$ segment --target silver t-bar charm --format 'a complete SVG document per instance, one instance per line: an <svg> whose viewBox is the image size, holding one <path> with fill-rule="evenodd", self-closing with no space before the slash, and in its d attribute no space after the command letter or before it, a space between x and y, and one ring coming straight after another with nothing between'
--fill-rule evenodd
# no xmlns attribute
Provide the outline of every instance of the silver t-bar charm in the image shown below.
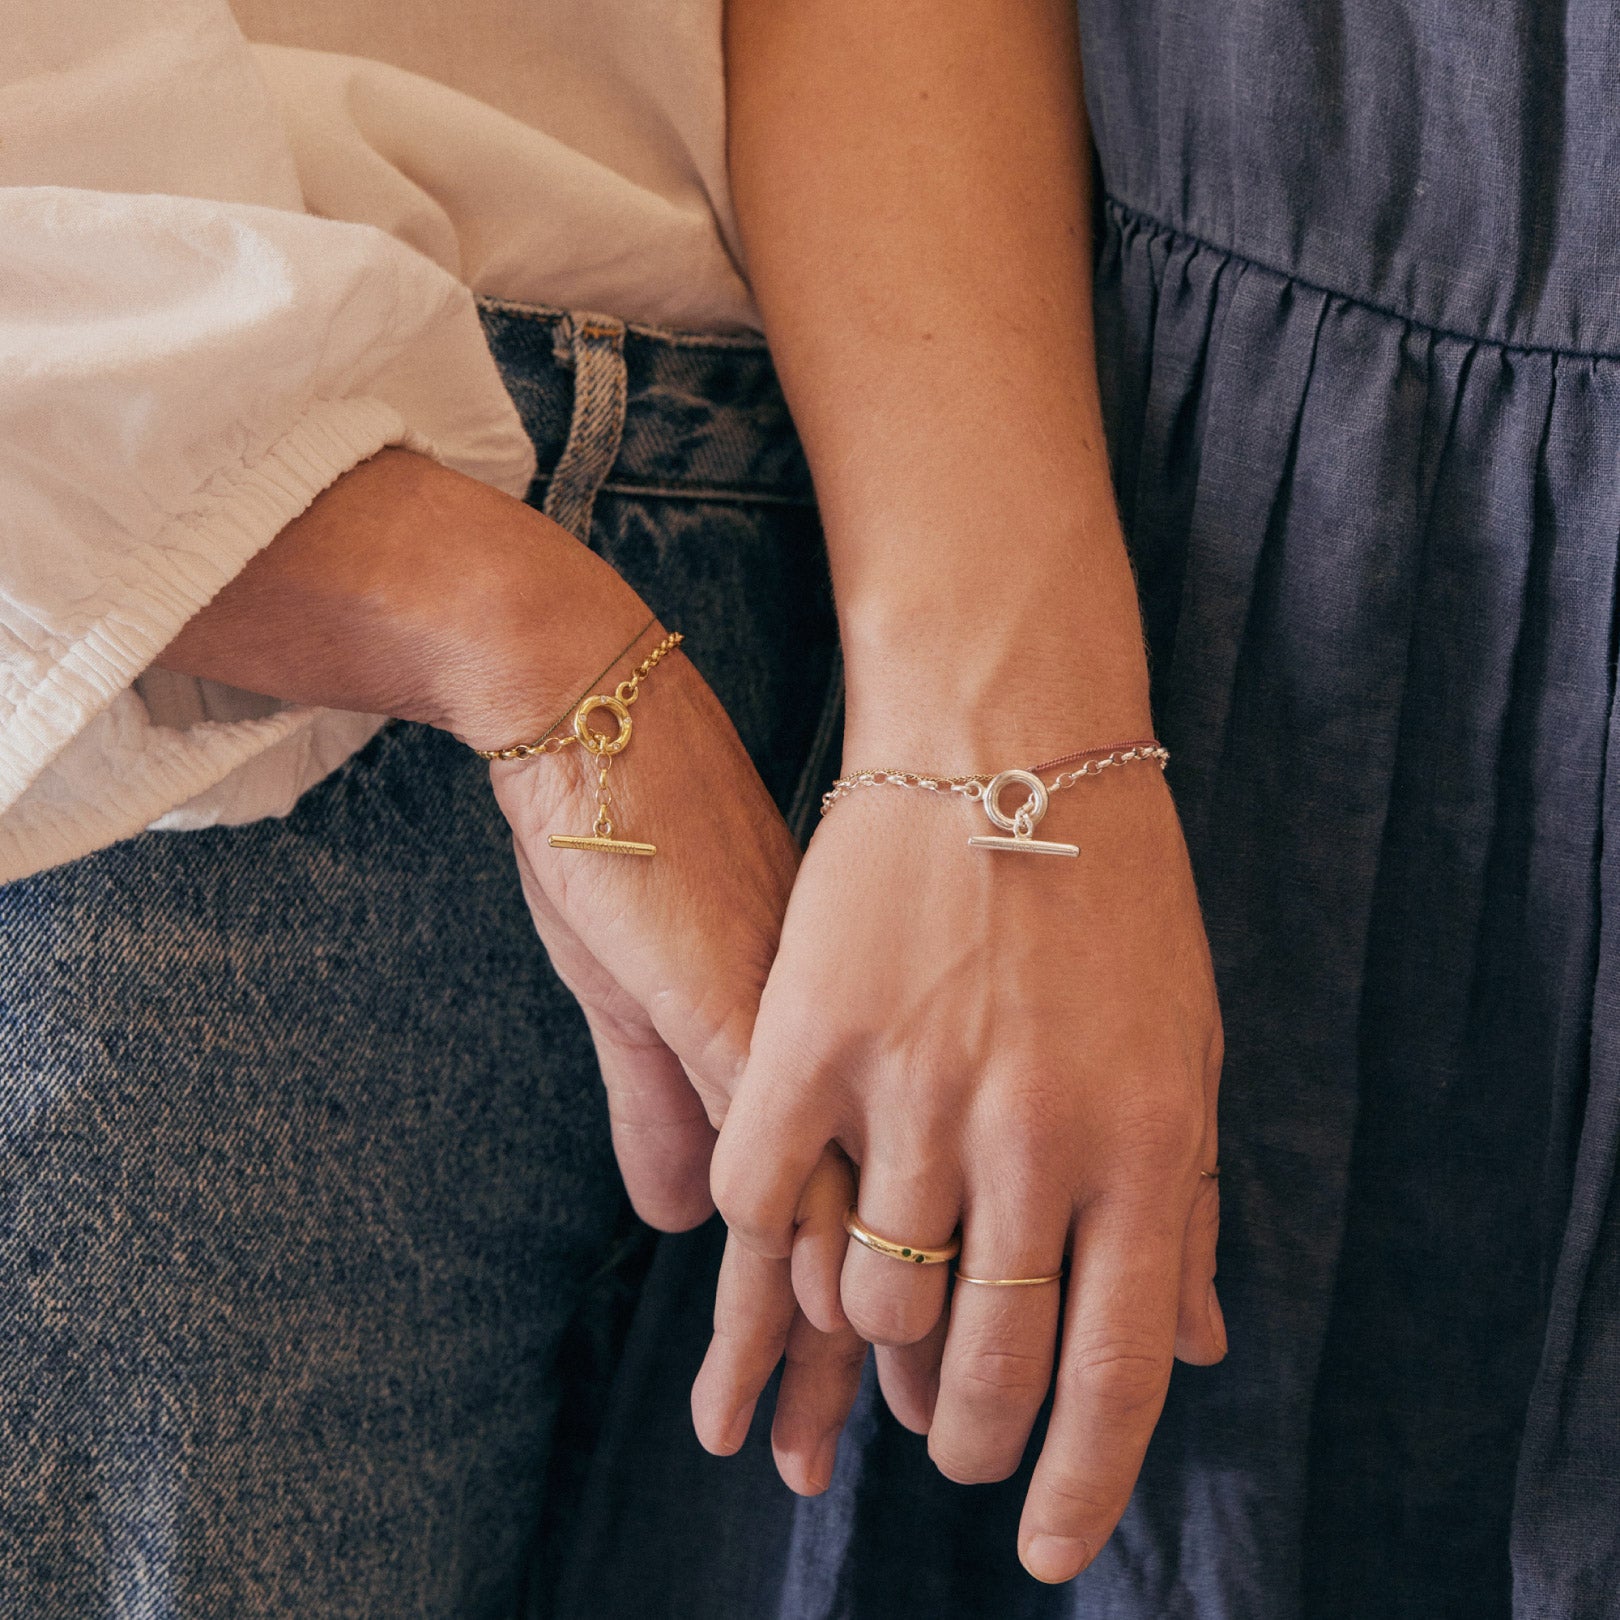
<svg viewBox="0 0 1620 1620"><path fill-rule="evenodd" d="M1079 847L1072 844L1040 840L1033 837L1035 827L1045 814L1049 804L1049 792L1043 781L1035 773L1011 768L996 775L984 788L981 801L993 824L1010 832L1011 836L983 835L970 836L968 842L971 847L1003 851L1015 851L1074 857L1079 855ZM999 799L1006 787L1015 783L1028 789L1030 797L1010 818L999 807Z"/></svg>

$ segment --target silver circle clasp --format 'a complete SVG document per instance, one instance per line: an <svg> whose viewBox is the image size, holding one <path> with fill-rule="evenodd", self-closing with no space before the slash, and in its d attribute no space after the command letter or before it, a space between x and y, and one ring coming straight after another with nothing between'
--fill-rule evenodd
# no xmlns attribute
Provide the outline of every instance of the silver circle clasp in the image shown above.
<svg viewBox="0 0 1620 1620"><path fill-rule="evenodd" d="M631 737L632 721L627 705L616 696L598 694L588 697L579 704L573 719L573 730L578 741L594 756L614 756L624 749ZM595 730L588 724L588 716L597 709L606 709L617 718L619 730L615 736Z"/></svg>
<svg viewBox="0 0 1620 1620"><path fill-rule="evenodd" d="M1022 838L1031 837L1035 826L1047 812L1050 793L1041 778L1028 770L1010 769L999 773L986 784L981 801L993 824ZM1000 796L1007 787L1015 783L1029 790L1030 798L1011 818L999 808Z"/></svg>

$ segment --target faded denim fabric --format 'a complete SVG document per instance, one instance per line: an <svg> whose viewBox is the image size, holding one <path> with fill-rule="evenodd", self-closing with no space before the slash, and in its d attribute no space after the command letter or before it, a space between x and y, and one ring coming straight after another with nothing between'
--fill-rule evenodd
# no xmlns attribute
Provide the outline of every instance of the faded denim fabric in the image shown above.
<svg viewBox="0 0 1620 1620"><path fill-rule="evenodd" d="M1620 11L1604 0L1080 0L1087 97L1101 165L1096 296L1100 364L1114 477L1148 615L1156 707L1208 917L1229 1041L1222 1105L1222 1290L1232 1354L1218 1369L1179 1368L1131 1510L1092 1570L1064 1589L1039 1588L1012 1560L1024 1473L1004 1487L953 1488L866 1393L826 1498L795 1504L771 1482L762 1429L743 1458L717 1465L686 1448L668 1412L701 1352L702 1332L671 1336L668 1303L697 1285L707 1234L660 1250L625 1367L614 1432L679 1457L653 1488L625 1469L599 1480L570 1620L619 1611L634 1572L608 1558L616 1539L678 1568L696 1531L719 1542L705 1601L680 1582L642 1620L1057 1620L1615 1620L1620 1608L1620 791L1614 676L1620 501ZM672 1481L689 1508L675 1530L655 1495Z"/></svg>
<svg viewBox="0 0 1620 1620"><path fill-rule="evenodd" d="M282 819L208 832L148 835L0 891L0 1614L16 1620L499 1619L546 1611L616 1334L613 1312L640 1276L634 1223L626 1222L588 1032L534 936L484 765L443 733L395 723ZM487 332L540 454L535 502L551 495L672 625L727 707L772 791L803 830L814 807L838 690L834 623L808 478L761 344L626 330L615 322L490 307Z"/></svg>
<svg viewBox="0 0 1620 1620"><path fill-rule="evenodd" d="M1114 476L1147 610L1158 714L1209 920L1227 1027L1221 1280L1233 1353L1218 1369L1180 1368L1126 1521L1088 1574L1060 1589L1024 1577L1012 1549L1027 1468L1003 1486L952 1487L865 1388L827 1495L799 1503L773 1478L763 1410L741 1457L709 1459L692 1439L685 1397L706 1336L720 1232L660 1241L593 1441L582 1434L528 1608L570 1620L1611 1620L1620 1612L1620 762L1611 761L1620 504L1620 22L1600 0L1080 0L1089 103L1100 156L1097 336ZM4 1001L0 1601L61 1586L56 1614L511 1614L536 1521L560 1322L609 1248L616 1204L586 1043L529 939L488 799L468 759L443 739L394 727L284 824L136 843L1 895ZM594 503L595 537L693 646L778 795L804 812L837 726L831 628L804 474L758 352L490 310L491 334L549 468L564 455L582 353L597 424L617 421L614 345L625 358L623 444ZM594 431L555 496L581 509Z"/></svg>

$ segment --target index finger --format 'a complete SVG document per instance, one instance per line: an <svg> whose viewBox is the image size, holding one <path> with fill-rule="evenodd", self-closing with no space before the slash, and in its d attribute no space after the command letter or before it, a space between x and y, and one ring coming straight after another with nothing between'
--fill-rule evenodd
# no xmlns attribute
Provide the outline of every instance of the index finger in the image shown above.
<svg viewBox="0 0 1620 1620"><path fill-rule="evenodd" d="M1072 1267L1052 1415L1026 1499L1019 1535L1020 1556L1028 1572L1047 1583L1071 1579L1094 1558L1124 1512L1165 1397L1173 1361L1185 1216L1179 1207L1146 1199L1128 1201L1099 1199L1082 1210L1074 1234Z"/></svg>

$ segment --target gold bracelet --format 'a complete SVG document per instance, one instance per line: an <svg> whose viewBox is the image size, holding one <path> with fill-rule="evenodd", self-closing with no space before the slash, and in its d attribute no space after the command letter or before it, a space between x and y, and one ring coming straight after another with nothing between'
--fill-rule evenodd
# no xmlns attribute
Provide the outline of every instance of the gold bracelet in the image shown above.
<svg viewBox="0 0 1620 1620"><path fill-rule="evenodd" d="M631 675L617 685L613 694L584 695L572 708L572 732L553 737L568 711L535 741L502 749L474 751L485 760L519 760L556 752L575 741L597 760L597 815L590 835L549 834L548 843L553 848L646 856L655 855L656 845L614 837L609 771L613 758L625 749L632 735L630 708L638 698L641 683L664 658L685 640L681 632L671 632L644 658ZM601 733L590 724L589 716L603 708L617 719L617 733ZM635 644L656 621L655 616L595 678L599 681Z"/></svg>
<svg viewBox="0 0 1620 1620"><path fill-rule="evenodd" d="M1047 811L1050 795L1109 768L1140 761L1154 761L1164 770L1170 754L1155 738L1137 742L1062 756L1030 770L1007 769L988 777L978 775L950 776L882 768L865 769L837 779L821 801L821 814L825 816L837 801L861 787L893 786L961 796L982 805L992 823L1011 836L975 835L968 839L969 846L996 851L1013 851L1074 857L1080 853L1077 845L1035 839L1034 829ZM999 807L1003 791L1016 783L1030 794L1025 803L1010 817ZM1084 762L1048 783L1037 773L1079 761Z"/></svg>
<svg viewBox="0 0 1620 1620"><path fill-rule="evenodd" d="M474 750L479 758L487 760L518 760L556 751L577 739L570 733L557 738L552 735L576 710L578 705L593 689L657 622L656 614L626 643L592 679L585 689L536 741L498 749ZM636 673L637 680L651 668L663 654L664 648L660 647ZM677 645L681 638L677 635L674 639Z"/></svg>

